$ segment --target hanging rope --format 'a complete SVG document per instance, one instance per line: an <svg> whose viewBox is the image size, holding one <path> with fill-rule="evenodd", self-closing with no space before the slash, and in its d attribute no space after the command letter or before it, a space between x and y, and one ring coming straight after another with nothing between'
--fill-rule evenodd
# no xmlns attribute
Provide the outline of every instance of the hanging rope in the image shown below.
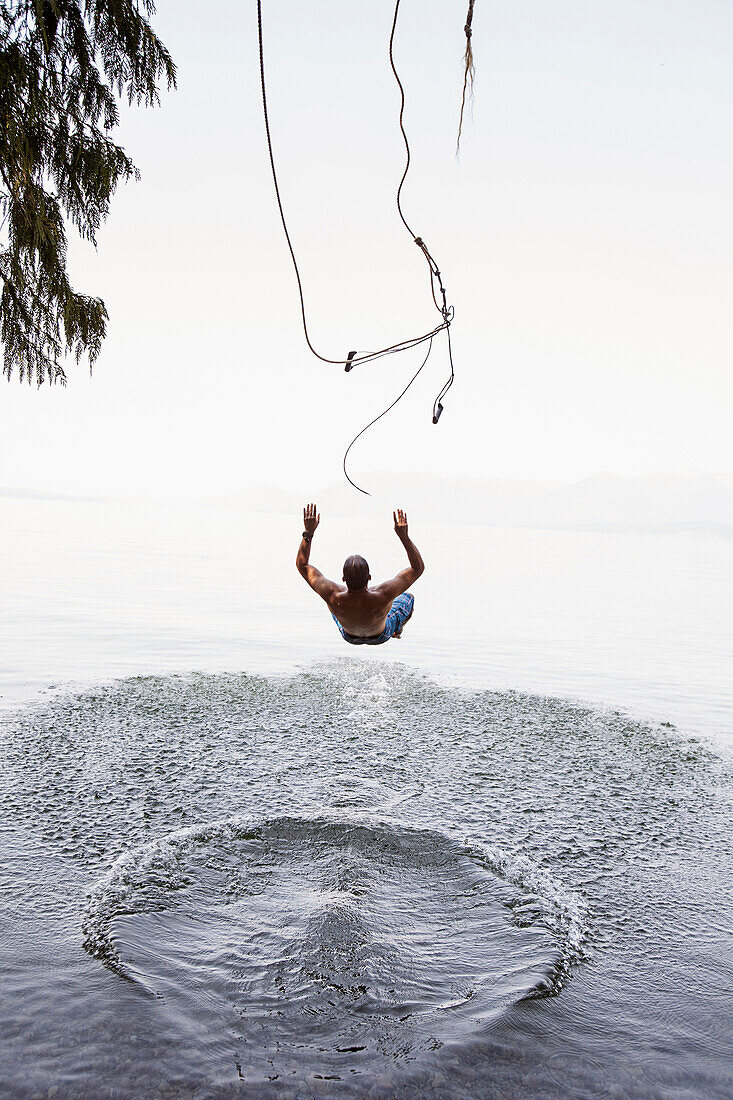
<svg viewBox="0 0 733 1100"><path fill-rule="evenodd" d="M472 100L473 96L473 89L475 74L472 47L472 24L474 5L474 0L470 0L464 30L466 37L466 44L464 58L464 77L456 151L457 156L459 151L467 93Z"/></svg>
<svg viewBox="0 0 733 1100"><path fill-rule="evenodd" d="M345 477L354 488L366 495L371 495L354 482L348 473L347 464L348 455L354 445L368 430L388 413L405 395L426 365L431 353L433 340L431 336L428 350L420 366L400 393L386 408L361 429L348 446L343 457L343 469Z"/></svg>
<svg viewBox="0 0 733 1100"><path fill-rule="evenodd" d="M315 357L328 364L343 365L348 373L355 365L374 361L382 357L411 349L429 341L429 348L421 366L401 393L384 411L361 430L346 450L343 462L345 476L352 486L366 495L371 495L355 483L348 474L346 462L351 447L366 431L400 401L428 361L434 337L445 330L448 340L450 375L433 404L433 423L437 424L443 408L442 401L454 380L454 372L450 339L450 326L454 317L454 308L447 305L447 298L440 271L423 240L415 234L406 220L401 205L401 192L410 167L411 155L409 143L404 126L405 92L395 65L393 52L394 40L401 0L396 0L389 42L389 55L391 68L400 91L401 98L399 124L406 150L406 164L397 191L396 200L399 217L412 238L421 250L428 265L433 303L441 316L441 322L428 332L402 340L378 350L362 353L351 350L345 358L335 359L324 356L314 346L309 335L302 280L286 220L278 180L270 128L266 86L262 18L262 0L257 0L259 59L264 122L271 170L279 214L295 273L300 303L302 325L307 346Z"/></svg>

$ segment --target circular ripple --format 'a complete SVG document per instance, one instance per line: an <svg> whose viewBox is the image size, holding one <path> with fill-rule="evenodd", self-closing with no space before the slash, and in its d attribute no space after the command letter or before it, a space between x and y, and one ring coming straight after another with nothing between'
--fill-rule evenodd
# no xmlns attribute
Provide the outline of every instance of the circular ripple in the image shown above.
<svg viewBox="0 0 733 1100"><path fill-rule="evenodd" d="M181 1024L212 1045L235 1043L242 1052L241 1072L249 1080L296 1075L304 1054L328 1076L374 1071L374 1060L410 1059L484 1026L517 1000L558 988L580 928L565 898L538 897L526 868L503 867L499 853L469 848L441 834L386 822L282 818L265 821L229 821L182 831L121 857L90 895L85 925L87 950L164 1000Z"/></svg>

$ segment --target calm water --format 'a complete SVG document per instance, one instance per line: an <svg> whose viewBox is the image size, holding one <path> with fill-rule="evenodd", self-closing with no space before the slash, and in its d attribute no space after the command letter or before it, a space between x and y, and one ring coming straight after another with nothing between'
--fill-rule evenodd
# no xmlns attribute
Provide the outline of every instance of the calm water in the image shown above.
<svg viewBox="0 0 733 1100"><path fill-rule="evenodd" d="M730 542L693 537L412 527L429 565L416 590L416 611L402 641L368 652L349 650L291 565L300 528L296 519L199 510L4 501L0 686L4 711L0 717L0 1083L10 1096L721 1097L731 1095L731 691L733 595ZM401 566L396 539L364 523L332 522L319 531L312 560L333 575L347 552L364 549L377 576Z"/></svg>

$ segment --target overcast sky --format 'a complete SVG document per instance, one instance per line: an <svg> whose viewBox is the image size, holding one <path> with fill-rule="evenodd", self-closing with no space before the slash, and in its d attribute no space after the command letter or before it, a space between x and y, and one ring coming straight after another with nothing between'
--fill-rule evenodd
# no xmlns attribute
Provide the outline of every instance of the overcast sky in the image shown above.
<svg viewBox="0 0 733 1100"><path fill-rule="evenodd" d="M395 54L407 93L406 124L415 156L404 192L405 213L441 267L454 310L455 383L438 428L430 423L432 401L448 370L442 341L410 397L353 450L353 471L410 470L487 476L574 480L598 472L733 471L731 303L733 299L733 5L727 0L475 0L476 105L455 158L466 0L403 0ZM93 374L70 363L67 389L0 383L0 486L70 492L188 497L224 493L265 481L308 492L339 478L342 453L350 438L400 390L417 365L419 350L346 373L312 358L303 341L295 283L272 193L261 114L254 1L161 0L154 24L179 66L179 87L156 110L126 109L120 139L143 173L117 194L97 252L74 243L70 251L73 285L104 297L110 314L109 335ZM399 340L434 324L423 260L396 216L394 193L403 165L396 90L386 55L393 4L379 0L263 0L271 119L284 199L304 279L313 339L329 358Z"/></svg>

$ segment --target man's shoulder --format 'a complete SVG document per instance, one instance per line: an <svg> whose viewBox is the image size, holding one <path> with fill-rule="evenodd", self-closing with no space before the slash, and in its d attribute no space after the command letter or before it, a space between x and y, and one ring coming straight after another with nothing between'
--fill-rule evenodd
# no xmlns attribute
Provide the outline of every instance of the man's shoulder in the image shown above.
<svg viewBox="0 0 733 1100"><path fill-rule="evenodd" d="M376 599L382 602L390 602L399 594L405 590L404 586L401 584L399 576L387 580L378 585L372 590Z"/></svg>
<svg viewBox="0 0 733 1100"><path fill-rule="evenodd" d="M332 601L342 586L326 577L319 571L309 568L306 578L311 588L323 599L330 605Z"/></svg>

